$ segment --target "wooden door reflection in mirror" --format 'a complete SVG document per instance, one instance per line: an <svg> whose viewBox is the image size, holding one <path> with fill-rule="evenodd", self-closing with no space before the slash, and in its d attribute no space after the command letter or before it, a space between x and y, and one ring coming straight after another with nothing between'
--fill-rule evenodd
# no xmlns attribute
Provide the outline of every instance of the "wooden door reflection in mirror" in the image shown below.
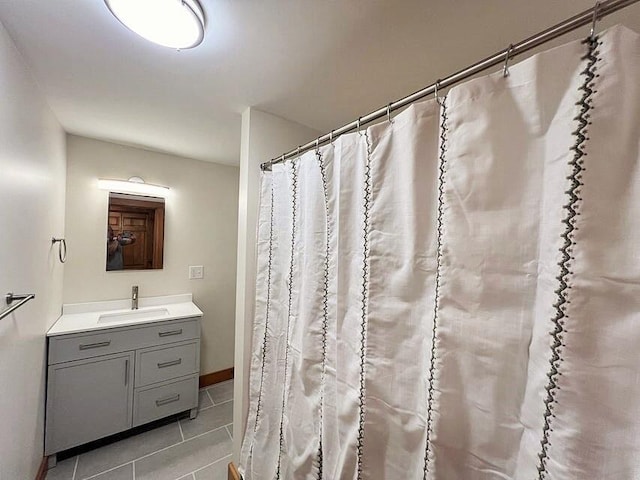
<svg viewBox="0 0 640 480"><path fill-rule="evenodd" d="M109 197L106 254L106 271L121 270L163 269L164 223L164 198L150 197L110 192Z"/></svg>

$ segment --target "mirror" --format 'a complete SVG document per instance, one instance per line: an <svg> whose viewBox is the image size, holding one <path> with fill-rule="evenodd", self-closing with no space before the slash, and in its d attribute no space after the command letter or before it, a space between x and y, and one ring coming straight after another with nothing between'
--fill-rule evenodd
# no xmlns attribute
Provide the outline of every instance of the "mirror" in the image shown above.
<svg viewBox="0 0 640 480"><path fill-rule="evenodd" d="M164 225L165 198L152 197L110 192L109 197L106 251L106 271L128 270L163 269Z"/></svg>

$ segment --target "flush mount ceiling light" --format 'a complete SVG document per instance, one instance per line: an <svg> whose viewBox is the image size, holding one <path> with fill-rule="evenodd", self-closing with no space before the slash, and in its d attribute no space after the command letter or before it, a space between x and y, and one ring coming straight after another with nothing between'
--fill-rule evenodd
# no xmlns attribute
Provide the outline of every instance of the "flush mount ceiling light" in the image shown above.
<svg viewBox="0 0 640 480"><path fill-rule="evenodd" d="M169 187L145 183L143 179L139 177L131 177L127 180L103 179L98 179L98 185L100 189L119 193L136 194L146 196L166 197L169 191Z"/></svg>
<svg viewBox="0 0 640 480"><path fill-rule="evenodd" d="M186 49L195 47L203 41L205 24L204 13L199 3L195 0L105 0L106 5L118 20L129 29L146 39L160 45L177 49Z"/></svg>

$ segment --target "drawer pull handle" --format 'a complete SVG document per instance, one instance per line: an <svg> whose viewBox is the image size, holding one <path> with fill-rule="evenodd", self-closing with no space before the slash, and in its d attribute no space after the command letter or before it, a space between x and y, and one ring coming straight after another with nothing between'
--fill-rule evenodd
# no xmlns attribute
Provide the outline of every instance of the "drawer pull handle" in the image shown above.
<svg viewBox="0 0 640 480"><path fill-rule="evenodd" d="M164 368L181 364L182 360L181 358L174 360L165 362L157 363L157 367L160 368Z"/></svg>
<svg viewBox="0 0 640 480"><path fill-rule="evenodd" d="M178 394L162 399L156 400L156 402L155 402L158 407L161 406L175 402L180 400L180 394Z"/></svg>
<svg viewBox="0 0 640 480"><path fill-rule="evenodd" d="M110 345L111 341L103 341L105 342L100 342L89 344L80 344L79 347L80 350L86 350L96 348L105 347Z"/></svg>
<svg viewBox="0 0 640 480"><path fill-rule="evenodd" d="M176 330L161 332L158 333L159 336L162 337L177 335L181 335L182 333L182 329L178 329Z"/></svg>

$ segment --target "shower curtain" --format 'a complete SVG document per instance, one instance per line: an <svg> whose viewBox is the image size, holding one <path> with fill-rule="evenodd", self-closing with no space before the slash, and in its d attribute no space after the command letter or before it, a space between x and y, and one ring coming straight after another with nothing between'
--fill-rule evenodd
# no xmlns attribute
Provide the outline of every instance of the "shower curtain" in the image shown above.
<svg viewBox="0 0 640 480"><path fill-rule="evenodd" d="M423 479L446 480L507 479L640 479L640 60L640 36L624 27L613 27L596 38L573 42L537 55L509 68L509 76L497 73L454 87L446 97L415 104L390 121L336 139L333 143L263 172L258 234L258 274L250 385L250 409L239 463L244 479Z"/></svg>

